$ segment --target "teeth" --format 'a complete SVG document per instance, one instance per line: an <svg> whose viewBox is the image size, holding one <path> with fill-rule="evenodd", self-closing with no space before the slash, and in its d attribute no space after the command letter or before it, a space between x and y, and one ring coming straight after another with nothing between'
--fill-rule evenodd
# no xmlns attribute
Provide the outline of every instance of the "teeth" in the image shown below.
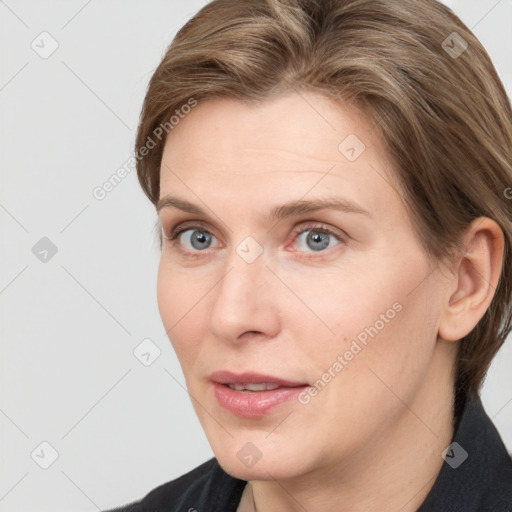
<svg viewBox="0 0 512 512"><path fill-rule="evenodd" d="M273 390L281 387L277 384L273 383L265 383L255 384L251 383L243 384L231 384L231 383L227 385L232 389L238 391L258 391Z"/></svg>

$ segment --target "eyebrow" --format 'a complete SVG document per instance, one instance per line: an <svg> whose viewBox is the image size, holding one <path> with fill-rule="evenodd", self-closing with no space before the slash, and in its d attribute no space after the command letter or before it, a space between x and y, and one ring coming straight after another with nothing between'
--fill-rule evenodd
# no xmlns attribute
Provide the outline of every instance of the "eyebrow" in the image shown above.
<svg viewBox="0 0 512 512"><path fill-rule="evenodd" d="M275 207L265 219L269 223L287 218L320 210L329 209L340 211L346 213L355 213L373 217L369 212L361 206L347 199L338 197L309 200L297 200ZM208 217L208 214L200 207L183 199L167 195L158 200L156 207L158 214L162 209L173 208L195 215Z"/></svg>

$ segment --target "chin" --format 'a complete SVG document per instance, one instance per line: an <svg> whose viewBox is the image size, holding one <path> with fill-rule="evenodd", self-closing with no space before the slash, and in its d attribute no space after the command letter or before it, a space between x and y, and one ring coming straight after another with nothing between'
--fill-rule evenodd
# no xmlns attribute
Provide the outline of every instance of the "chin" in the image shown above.
<svg viewBox="0 0 512 512"><path fill-rule="evenodd" d="M235 442L221 448L215 447L214 453L220 465L225 472L236 478L244 480L261 480L261 481L278 479L283 480L296 477L304 472L307 472L304 463L304 454L300 453L300 450L294 450L295 458L288 456L284 451L278 450L268 445L266 450L263 445L258 453L255 448L249 443L235 441Z"/></svg>

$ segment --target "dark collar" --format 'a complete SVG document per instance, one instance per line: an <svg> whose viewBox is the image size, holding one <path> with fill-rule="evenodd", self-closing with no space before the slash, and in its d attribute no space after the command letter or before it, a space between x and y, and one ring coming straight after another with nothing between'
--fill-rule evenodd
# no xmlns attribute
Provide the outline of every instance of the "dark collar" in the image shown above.
<svg viewBox="0 0 512 512"><path fill-rule="evenodd" d="M475 397L468 400L459 422L452 442L442 455L445 461L432 488L417 512L512 512L512 461L493 423L486 413L479 397Z"/></svg>

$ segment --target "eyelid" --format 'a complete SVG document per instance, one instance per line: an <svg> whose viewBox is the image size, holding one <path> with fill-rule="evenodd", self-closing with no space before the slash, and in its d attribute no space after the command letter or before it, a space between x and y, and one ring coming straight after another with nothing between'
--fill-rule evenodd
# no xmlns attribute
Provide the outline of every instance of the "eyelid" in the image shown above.
<svg viewBox="0 0 512 512"><path fill-rule="evenodd" d="M335 237L339 239L347 237L341 230L334 228L329 225L319 221L303 221L297 226L292 230L292 235L297 235L309 230L324 232L328 233Z"/></svg>
<svg viewBox="0 0 512 512"><path fill-rule="evenodd" d="M194 229L200 229L211 233L218 241L218 237L214 234L212 229L208 225L201 221L197 220L192 220L179 223L170 230L171 232L168 236L164 234L164 238L174 243L178 244L178 238L183 232ZM184 252L191 254L205 254L209 252L210 248L202 251L194 251L184 250ZM165 234L165 228L164 231Z"/></svg>
<svg viewBox="0 0 512 512"><path fill-rule="evenodd" d="M290 243L296 240L303 232L310 231L315 231L328 234L336 239L341 243L345 243L348 237L344 232L319 221L304 221L292 230ZM295 252L300 252L304 254L315 254L328 253L338 245L335 246L323 251L314 252L316 251L307 252L309 251L292 251ZM286 248L289 245L287 241Z"/></svg>

